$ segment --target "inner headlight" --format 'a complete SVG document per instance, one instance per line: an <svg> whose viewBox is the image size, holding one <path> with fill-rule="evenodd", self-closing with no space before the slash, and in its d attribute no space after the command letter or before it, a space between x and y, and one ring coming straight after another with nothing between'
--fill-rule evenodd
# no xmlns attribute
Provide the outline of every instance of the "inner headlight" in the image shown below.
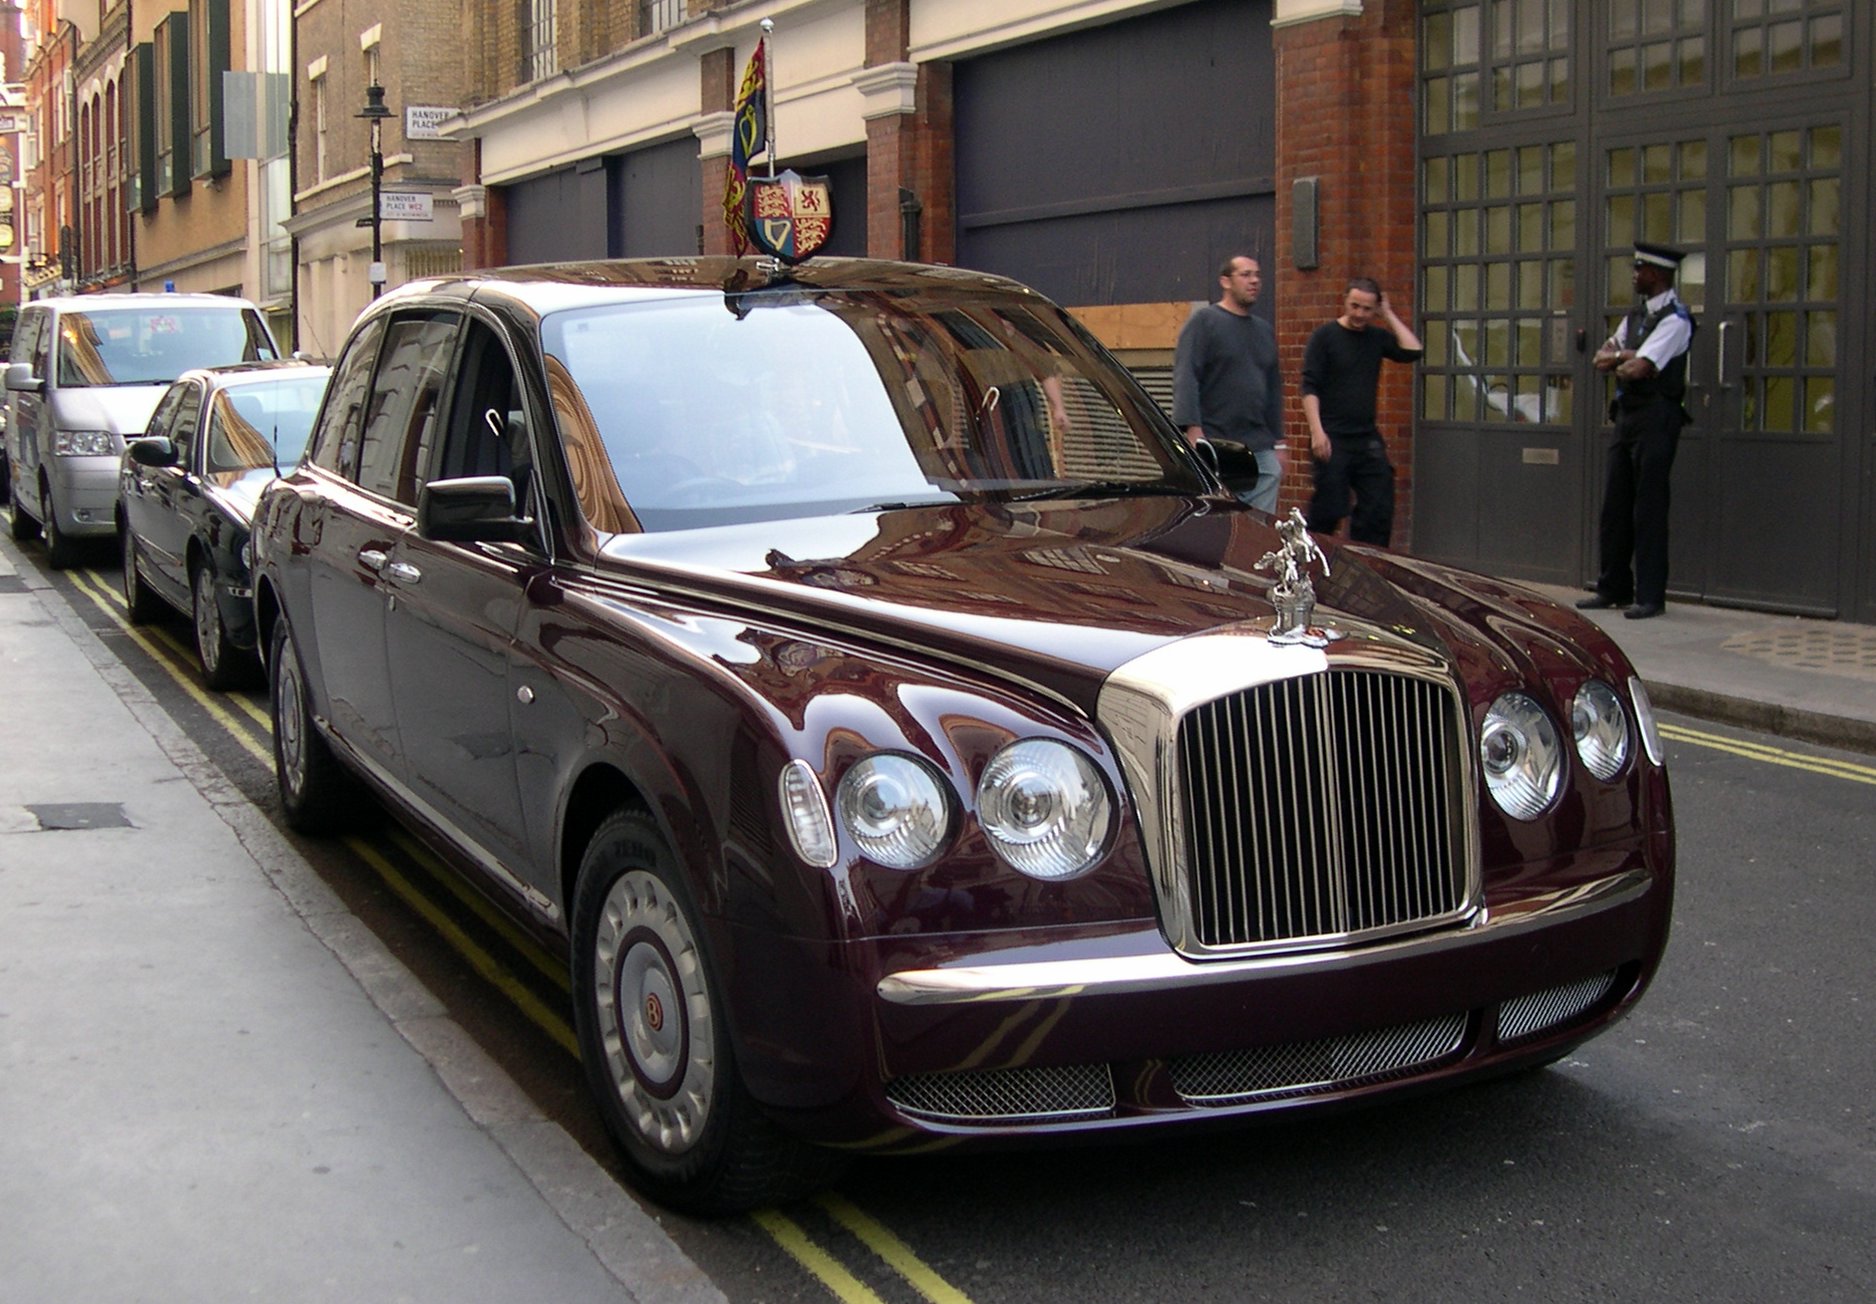
<svg viewBox="0 0 1876 1304"><path fill-rule="evenodd" d="M1571 721L1577 752L1586 768L1597 778L1606 782L1613 779L1623 770L1628 757L1629 735L1627 718L1616 691L1605 682L1592 679L1584 683L1578 691L1572 704Z"/></svg>
<svg viewBox="0 0 1876 1304"><path fill-rule="evenodd" d="M1539 704L1524 693L1501 694L1486 713L1480 744L1481 761L1487 787L1495 802L1509 815L1520 820L1534 820L1552 805L1561 787L1562 754L1557 731Z"/></svg>
<svg viewBox="0 0 1876 1304"><path fill-rule="evenodd" d="M114 437L109 431L58 429L53 433L53 453L58 456L109 456L115 454Z"/></svg>
<svg viewBox="0 0 1876 1304"><path fill-rule="evenodd" d="M1007 745L993 757L978 783L977 800L979 820L996 852L1017 871L1041 880L1060 880L1074 876L1093 864L1106 840L1111 820L1111 804L1105 782L1093 762L1078 750L1050 739L1027 739Z"/></svg>
<svg viewBox="0 0 1876 1304"><path fill-rule="evenodd" d="M841 825L866 857L893 869L916 869L932 861L949 833L950 809L943 781L924 763L902 755L883 753L870 756L851 767L842 777L836 795L836 807Z"/></svg>

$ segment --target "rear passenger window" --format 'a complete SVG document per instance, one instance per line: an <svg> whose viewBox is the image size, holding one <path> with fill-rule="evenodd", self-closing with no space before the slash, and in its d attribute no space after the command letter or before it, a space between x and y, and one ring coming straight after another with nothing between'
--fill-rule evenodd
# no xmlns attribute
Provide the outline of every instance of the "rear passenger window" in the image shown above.
<svg viewBox="0 0 1876 1304"><path fill-rule="evenodd" d="M382 319L374 320L352 337L337 363L311 444L309 459L313 464L349 479L355 476L358 440L383 330Z"/></svg>
<svg viewBox="0 0 1876 1304"><path fill-rule="evenodd" d="M381 364L372 384L361 439L357 481L361 487L401 503L415 504L421 466L433 433L437 400L460 320L455 313L422 313L395 317L386 330Z"/></svg>

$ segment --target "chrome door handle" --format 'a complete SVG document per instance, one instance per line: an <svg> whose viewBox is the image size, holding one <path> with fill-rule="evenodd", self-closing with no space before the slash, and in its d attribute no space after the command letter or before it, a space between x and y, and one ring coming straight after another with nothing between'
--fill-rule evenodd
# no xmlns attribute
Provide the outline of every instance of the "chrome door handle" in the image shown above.
<svg viewBox="0 0 1876 1304"><path fill-rule="evenodd" d="M374 572L382 572L388 560L388 554L382 550L374 549L365 549L358 554L358 560L366 567Z"/></svg>
<svg viewBox="0 0 1876 1304"><path fill-rule="evenodd" d="M1729 336L1732 325L1731 321L1723 321L1718 325L1717 362L1717 385L1721 388L1728 387L1727 365Z"/></svg>
<svg viewBox="0 0 1876 1304"><path fill-rule="evenodd" d="M395 562L388 565L384 572L386 577L401 584L412 585L419 583L422 577L421 569L406 562Z"/></svg>

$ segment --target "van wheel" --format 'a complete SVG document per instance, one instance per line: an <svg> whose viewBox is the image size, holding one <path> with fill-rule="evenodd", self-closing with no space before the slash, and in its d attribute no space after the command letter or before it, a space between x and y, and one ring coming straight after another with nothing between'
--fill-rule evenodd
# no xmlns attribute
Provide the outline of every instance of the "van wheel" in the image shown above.
<svg viewBox="0 0 1876 1304"><path fill-rule="evenodd" d="M135 537L126 523L120 523L120 536L122 555L122 587L128 622L133 625L147 624L162 615L162 602L144 586L140 573Z"/></svg>
<svg viewBox="0 0 1876 1304"><path fill-rule="evenodd" d="M607 1126L642 1190L674 1208L701 1214L731 1213L791 1199L832 1181L844 1163L840 1155L798 1141L763 1115L744 1089L731 1049L722 992L701 948L696 914L682 885L679 862L647 814L621 809L601 824L588 845L579 870L573 908L572 991L582 1063Z"/></svg>
<svg viewBox="0 0 1876 1304"><path fill-rule="evenodd" d="M207 563L198 561L192 572L192 614L196 645L206 687L216 691L224 691L237 685L247 667L243 653L228 639L216 595L214 574Z"/></svg>
<svg viewBox="0 0 1876 1304"><path fill-rule="evenodd" d="M313 721L301 662L284 615L274 621L270 655L270 693L277 785L287 824L301 833L316 834L335 832L344 826L347 807L356 802L357 785L342 767Z"/></svg>
<svg viewBox="0 0 1876 1304"><path fill-rule="evenodd" d="M38 537L40 530L39 523L24 511L15 493L10 502L8 522L10 537L15 541L26 541Z"/></svg>
<svg viewBox="0 0 1876 1304"><path fill-rule="evenodd" d="M41 502L43 513L43 527L48 565L55 570L68 569L78 562L78 546L59 526L57 508L49 485L42 485Z"/></svg>

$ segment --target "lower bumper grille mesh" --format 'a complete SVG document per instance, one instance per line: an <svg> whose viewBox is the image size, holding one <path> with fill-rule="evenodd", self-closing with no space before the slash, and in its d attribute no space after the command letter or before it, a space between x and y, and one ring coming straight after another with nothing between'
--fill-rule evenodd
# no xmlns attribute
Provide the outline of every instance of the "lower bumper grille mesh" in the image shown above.
<svg viewBox="0 0 1876 1304"><path fill-rule="evenodd" d="M1498 1036L1500 1041L1510 1041L1544 1032L1575 1019L1603 1001L1615 988L1618 976L1615 970L1571 984L1549 989L1504 1002L1499 1011Z"/></svg>
<svg viewBox="0 0 1876 1304"><path fill-rule="evenodd" d="M1420 1067L1459 1051L1468 1021L1464 1014L1454 1015L1346 1036L1186 1057L1168 1063L1176 1092L1190 1105L1218 1107L1276 1094L1300 1094L1337 1088Z"/></svg>
<svg viewBox="0 0 1876 1304"><path fill-rule="evenodd" d="M918 1075L897 1079L887 1085L886 1096L903 1112L927 1118L967 1123L1035 1119L1057 1120L1108 1115L1115 1107L1115 1088L1107 1065L1080 1065Z"/></svg>

